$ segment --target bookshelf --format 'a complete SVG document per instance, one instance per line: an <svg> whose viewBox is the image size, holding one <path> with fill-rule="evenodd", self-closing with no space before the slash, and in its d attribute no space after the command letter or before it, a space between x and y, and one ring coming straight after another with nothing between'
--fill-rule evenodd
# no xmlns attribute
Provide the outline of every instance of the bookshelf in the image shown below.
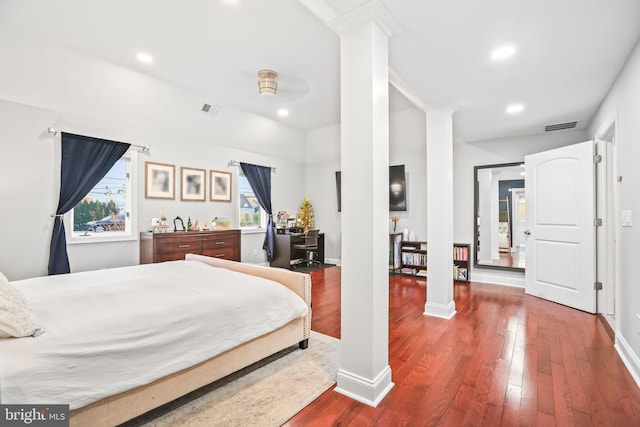
<svg viewBox="0 0 640 427"><path fill-rule="evenodd" d="M390 246L389 269L392 273L405 275L427 277L427 242L423 241L402 241L402 233L394 233L390 235ZM469 282L469 262L470 244L453 243L453 257L454 261L453 272L455 281L464 282Z"/></svg>
<svg viewBox="0 0 640 427"><path fill-rule="evenodd" d="M408 275L426 277L427 273L427 242L415 241L406 241L400 240L400 267L392 272Z"/></svg>
<svg viewBox="0 0 640 427"><path fill-rule="evenodd" d="M453 248L454 270L454 280L462 282L469 282L469 261L470 245L466 244L454 243Z"/></svg>

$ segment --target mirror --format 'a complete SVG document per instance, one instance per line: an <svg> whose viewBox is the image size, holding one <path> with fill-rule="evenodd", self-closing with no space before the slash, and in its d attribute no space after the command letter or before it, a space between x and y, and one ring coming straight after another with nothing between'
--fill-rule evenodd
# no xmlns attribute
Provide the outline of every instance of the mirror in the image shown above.
<svg viewBox="0 0 640 427"><path fill-rule="evenodd" d="M526 216L524 162L479 166L474 166L474 236L475 240L474 251L474 267L524 271L525 267L526 241Z"/></svg>

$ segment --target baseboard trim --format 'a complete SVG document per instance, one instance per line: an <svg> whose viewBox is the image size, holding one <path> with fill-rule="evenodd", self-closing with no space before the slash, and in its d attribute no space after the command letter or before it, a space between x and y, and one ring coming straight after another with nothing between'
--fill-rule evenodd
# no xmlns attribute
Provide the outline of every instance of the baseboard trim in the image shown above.
<svg viewBox="0 0 640 427"><path fill-rule="evenodd" d="M371 380L365 378L347 371L340 369L337 375L337 385L334 391L370 406L375 407L379 404L395 384L391 380L391 368L387 365L377 377Z"/></svg>
<svg viewBox="0 0 640 427"><path fill-rule="evenodd" d="M478 269L474 269L471 273L472 282L483 283L506 286L521 288L525 288L525 280L524 273L514 272L506 272L495 273L487 271L479 271Z"/></svg>
<svg viewBox="0 0 640 427"><path fill-rule="evenodd" d="M638 386L640 388L640 359L628 343L620 333L616 332L615 348L633 378Z"/></svg>
<svg viewBox="0 0 640 427"><path fill-rule="evenodd" d="M325 263L334 264L338 266L341 266L341 259L339 259L325 258Z"/></svg>
<svg viewBox="0 0 640 427"><path fill-rule="evenodd" d="M423 314L430 316L437 317L449 320L457 313L455 307L455 301L451 301L446 305L428 302L425 305L425 310Z"/></svg>

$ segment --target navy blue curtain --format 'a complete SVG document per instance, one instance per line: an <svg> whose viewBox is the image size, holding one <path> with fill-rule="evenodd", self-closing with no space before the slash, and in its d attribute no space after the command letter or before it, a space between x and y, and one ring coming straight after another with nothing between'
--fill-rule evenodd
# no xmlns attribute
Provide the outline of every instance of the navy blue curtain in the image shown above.
<svg viewBox="0 0 640 427"><path fill-rule="evenodd" d="M240 165L243 173L246 177L254 192L261 206L268 213L268 221L265 239L263 247L267 252L267 257L270 262L274 258L275 237L275 231L273 221L271 198L271 168L262 166L244 163L241 162Z"/></svg>
<svg viewBox="0 0 640 427"><path fill-rule="evenodd" d="M130 144L65 133L61 133L62 152L60 189L60 196L53 229L48 270L48 275L70 273L66 244L65 230L62 215L69 211L87 195L91 190L106 174L128 149Z"/></svg>

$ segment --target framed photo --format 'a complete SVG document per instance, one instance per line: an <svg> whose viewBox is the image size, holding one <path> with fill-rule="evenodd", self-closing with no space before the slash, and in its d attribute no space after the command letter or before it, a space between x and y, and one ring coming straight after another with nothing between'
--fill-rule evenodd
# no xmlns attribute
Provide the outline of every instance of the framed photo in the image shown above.
<svg viewBox="0 0 640 427"><path fill-rule="evenodd" d="M149 162L145 162L145 198L150 199L175 199L175 165Z"/></svg>
<svg viewBox="0 0 640 427"><path fill-rule="evenodd" d="M231 188L232 184L231 177L231 173L222 171L210 170L210 201L218 201L231 202Z"/></svg>
<svg viewBox="0 0 640 427"><path fill-rule="evenodd" d="M206 170L200 169L181 167L181 201L205 201L206 195L205 196L206 180Z"/></svg>

